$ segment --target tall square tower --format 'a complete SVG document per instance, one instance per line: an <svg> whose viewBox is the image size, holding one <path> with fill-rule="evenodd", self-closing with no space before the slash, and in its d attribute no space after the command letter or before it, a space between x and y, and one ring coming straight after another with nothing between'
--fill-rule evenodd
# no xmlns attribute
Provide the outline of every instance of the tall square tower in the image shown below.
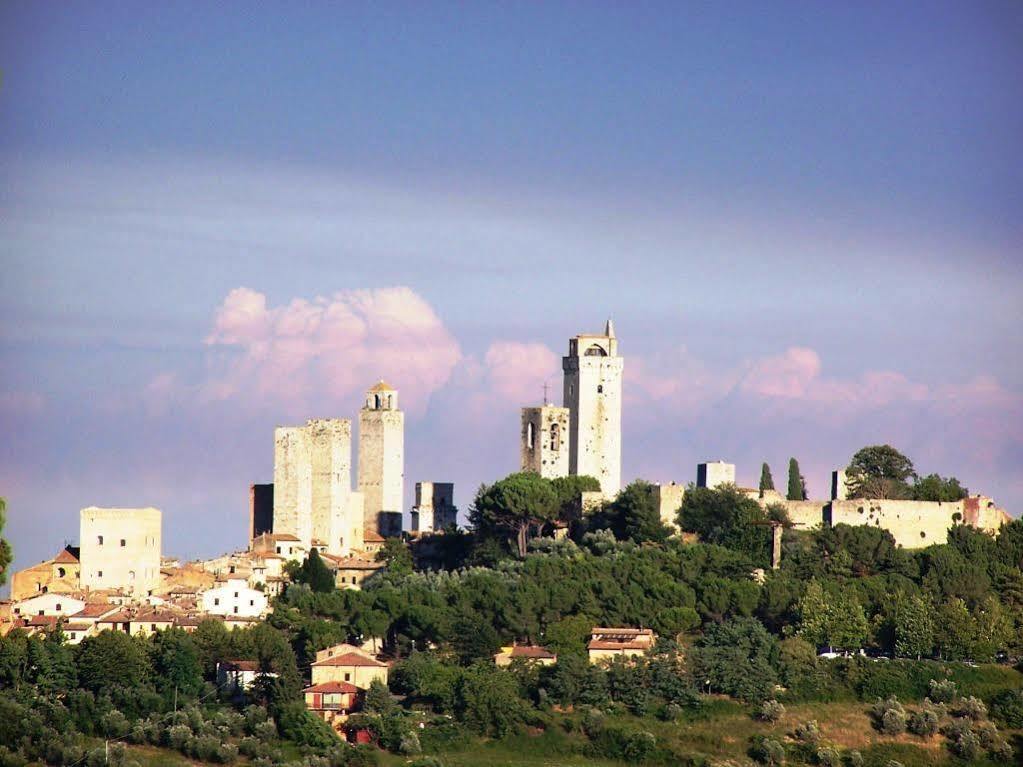
<svg viewBox="0 0 1023 767"><path fill-rule="evenodd" d="M618 356L616 339L612 322L609 318L603 335L580 335L570 339L568 356L563 357L564 387L564 404L570 411L569 452L569 472L573 475L587 475L595 477L600 483L602 493L607 497L614 497L620 489L621 475L621 420L623 359Z"/></svg>
<svg viewBox="0 0 1023 767"><path fill-rule="evenodd" d="M295 535L307 548L316 545L333 554L347 555L351 549L362 547L362 512L357 510L359 500L351 490L351 421L347 419L312 419L303 426L275 428L275 442L272 528L275 533Z"/></svg>
<svg viewBox="0 0 1023 767"><path fill-rule="evenodd" d="M521 408L521 439L520 454L522 471L534 472L543 477L551 479L569 475L570 413L569 409L545 404L541 407Z"/></svg>
<svg viewBox="0 0 1023 767"><path fill-rule="evenodd" d="M398 407L398 392L382 380L369 389L359 419L358 488L364 497L364 529L385 536L400 535L402 530L404 460L404 414Z"/></svg>
<svg viewBox="0 0 1023 767"><path fill-rule="evenodd" d="M88 507L80 511L80 582L83 589L121 589L139 595L146 595L160 583L161 536L162 513L156 508L110 508Z"/></svg>

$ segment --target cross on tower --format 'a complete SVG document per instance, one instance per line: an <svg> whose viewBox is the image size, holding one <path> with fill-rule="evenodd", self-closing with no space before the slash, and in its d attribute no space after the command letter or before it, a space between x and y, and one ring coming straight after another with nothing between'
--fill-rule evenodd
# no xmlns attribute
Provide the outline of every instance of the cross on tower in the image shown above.
<svg viewBox="0 0 1023 767"><path fill-rule="evenodd" d="M549 386L548 381L545 380L543 384L543 402L544 406L549 405L548 388Z"/></svg>

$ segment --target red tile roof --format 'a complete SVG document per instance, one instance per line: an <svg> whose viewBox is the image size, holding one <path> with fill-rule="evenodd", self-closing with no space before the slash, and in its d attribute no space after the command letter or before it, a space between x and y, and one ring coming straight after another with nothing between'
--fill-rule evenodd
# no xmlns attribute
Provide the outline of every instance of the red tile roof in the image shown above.
<svg viewBox="0 0 1023 767"><path fill-rule="evenodd" d="M513 647L510 654L512 658L555 659L557 656L545 648L538 646L517 646Z"/></svg>
<svg viewBox="0 0 1023 767"><path fill-rule="evenodd" d="M329 657L323 660L314 662L312 666L348 666L371 667L386 667L386 664L366 655L354 653L346 653L338 656Z"/></svg>
<svg viewBox="0 0 1023 767"><path fill-rule="evenodd" d="M52 560L56 563L79 563L79 559L70 549L66 547Z"/></svg>
<svg viewBox="0 0 1023 767"><path fill-rule="evenodd" d="M330 681L305 688L303 692L308 693L359 693L359 688L349 683L336 681Z"/></svg>
<svg viewBox="0 0 1023 767"><path fill-rule="evenodd" d="M641 642L619 642L611 641L591 640L586 647L590 650L648 650L651 646L649 643Z"/></svg>
<svg viewBox="0 0 1023 767"><path fill-rule="evenodd" d="M244 660L226 660L218 664L228 671L259 671L259 665L258 661Z"/></svg>
<svg viewBox="0 0 1023 767"><path fill-rule="evenodd" d="M76 618L98 618L118 609L118 607L109 603L101 603L91 602L85 604L85 608L69 617Z"/></svg>
<svg viewBox="0 0 1023 767"><path fill-rule="evenodd" d="M371 543L383 543L386 539L380 535L376 532L371 530L366 530L364 533L364 542Z"/></svg>

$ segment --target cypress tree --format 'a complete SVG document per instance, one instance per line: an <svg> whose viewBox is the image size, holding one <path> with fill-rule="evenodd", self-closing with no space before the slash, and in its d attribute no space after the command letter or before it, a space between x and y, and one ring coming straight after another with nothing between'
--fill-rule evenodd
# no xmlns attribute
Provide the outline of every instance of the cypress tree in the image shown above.
<svg viewBox="0 0 1023 767"><path fill-rule="evenodd" d="M798 462L795 458L790 458L788 472L788 478L787 499L794 501L804 500L804 484Z"/></svg>
<svg viewBox="0 0 1023 767"><path fill-rule="evenodd" d="M314 592L328 593L335 590L335 578L319 556L317 549L313 548L300 569L298 580L309 585Z"/></svg>
<svg viewBox="0 0 1023 767"><path fill-rule="evenodd" d="M765 461L762 465L762 469L759 487L761 498L766 490L775 490L775 486L769 465Z"/></svg>

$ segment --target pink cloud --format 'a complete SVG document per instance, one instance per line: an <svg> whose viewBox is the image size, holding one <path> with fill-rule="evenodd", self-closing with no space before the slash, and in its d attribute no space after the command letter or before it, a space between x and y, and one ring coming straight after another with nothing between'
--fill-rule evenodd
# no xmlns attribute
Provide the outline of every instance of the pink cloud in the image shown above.
<svg viewBox="0 0 1023 767"><path fill-rule="evenodd" d="M206 401L237 399L257 404L277 404L290 413L351 399L379 378L388 379L401 393L403 407L413 413L422 412L431 394L445 384L462 357L459 345L427 302L408 287L345 291L309 300L298 298L283 306L271 307L263 294L244 287L232 290L218 308L206 343L215 353L208 378L200 387L199 396Z"/></svg>
<svg viewBox="0 0 1023 767"><path fill-rule="evenodd" d="M739 388L744 392L763 397L796 398L804 397L810 384L819 376L821 369L820 357L814 350L802 347L792 347L781 355L765 358L754 363Z"/></svg>

